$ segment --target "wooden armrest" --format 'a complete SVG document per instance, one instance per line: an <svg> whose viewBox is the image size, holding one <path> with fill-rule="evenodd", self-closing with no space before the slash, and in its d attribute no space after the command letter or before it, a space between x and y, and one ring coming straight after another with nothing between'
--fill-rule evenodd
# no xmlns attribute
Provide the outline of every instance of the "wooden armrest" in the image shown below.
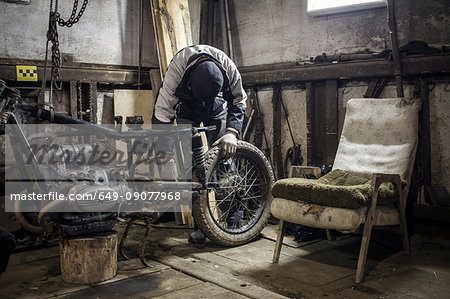
<svg viewBox="0 0 450 299"><path fill-rule="evenodd" d="M377 202L378 192L379 189L382 183L389 182L396 184L398 189L400 202L401 202L401 205L404 205L404 201L402 191L402 182L401 178L399 174L373 173L372 178L372 206L375 206Z"/></svg>
<svg viewBox="0 0 450 299"><path fill-rule="evenodd" d="M402 233L402 239L403 245L407 255L409 255L409 241L407 229L405 209L406 207L406 200L405 195L403 191L402 184L402 180L400 174L392 174L374 173L372 176L372 199L371 206L368 212L365 225L364 232L368 237L365 237L370 239L370 230L373 224L373 220L377 203L378 194L378 190L381 184L385 182L391 182L397 185L398 192L398 196L397 207ZM358 275L362 275L362 270L358 270L361 273ZM366 228L368 232L366 234ZM362 269L365 267L360 267ZM361 248L362 253L362 247ZM358 263L359 268L359 262Z"/></svg>
<svg viewBox="0 0 450 299"><path fill-rule="evenodd" d="M391 182L396 184L398 188L402 189L401 182L401 178L399 174L393 174L377 173L373 173L372 178L372 186L377 188L373 188L374 191L378 189L381 184L385 182Z"/></svg>
<svg viewBox="0 0 450 299"><path fill-rule="evenodd" d="M317 178L319 178L321 175L321 171L319 167L309 166L291 166L288 177L291 178L297 178L302 177L306 175L313 175Z"/></svg>

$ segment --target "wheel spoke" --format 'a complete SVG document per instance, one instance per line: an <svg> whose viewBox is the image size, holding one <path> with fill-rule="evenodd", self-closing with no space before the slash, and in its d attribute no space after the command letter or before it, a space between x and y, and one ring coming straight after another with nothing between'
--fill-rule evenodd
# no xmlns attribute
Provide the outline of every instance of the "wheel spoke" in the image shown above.
<svg viewBox="0 0 450 299"><path fill-rule="evenodd" d="M261 215L264 208L264 200L262 195L265 194L267 186L261 176L259 166L242 154L241 157L238 152L230 163L226 162L220 162L215 165L208 181L219 182L221 192L216 192L215 196L215 200L208 201L211 216L219 227L227 232L240 233L247 231L256 223Z"/></svg>
<svg viewBox="0 0 450 299"><path fill-rule="evenodd" d="M248 209L249 208L244 205L242 203L241 206L245 209L253 216L254 212Z"/></svg>
<svg viewBox="0 0 450 299"><path fill-rule="evenodd" d="M220 221L221 218L225 215L226 215L226 218L224 219L227 219L231 210L232 210L233 206L235 206L236 202L235 201L231 204L230 205L230 206L228 210L220 216L218 220Z"/></svg>

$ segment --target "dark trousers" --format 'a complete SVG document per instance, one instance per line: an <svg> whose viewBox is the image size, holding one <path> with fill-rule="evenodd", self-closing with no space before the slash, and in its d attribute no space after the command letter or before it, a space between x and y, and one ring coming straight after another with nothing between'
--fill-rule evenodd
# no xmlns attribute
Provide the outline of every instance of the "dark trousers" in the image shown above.
<svg viewBox="0 0 450 299"><path fill-rule="evenodd" d="M202 121L204 126L216 126L216 130L207 132L207 137L208 145L210 146L218 139L225 134L226 126L227 113L226 109L218 109L213 115L209 116L202 120L193 120L177 118L176 120L177 124L187 124L196 127L200 126L200 124ZM161 153L167 157L174 157L174 144L172 136L160 136L156 142L155 147L156 153ZM152 119L152 123L157 124L162 124L154 116Z"/></svg>
<svg viewBox="0 0 450 299"><path fill-rule="evenodd" d="M193 120L177 118L177 124L189 124L195 127L199 127L202 121L204 126L216 126L216 130L212 131L208 131L206 135L208 144L210 147L214 142L225 134L226 129L227 109L219 109L215 113L202 120L193 121ZM170 157L174 157L174 143L173 139L169 136L159 136L155 146L156 153L161 152L165 155ZM160 120L159 122L153 115L152 123L161 124ZM194 218L195 227L194 225L194 231L198 230L198 227ZM191 138L191 135L186 137Z"/></svg>

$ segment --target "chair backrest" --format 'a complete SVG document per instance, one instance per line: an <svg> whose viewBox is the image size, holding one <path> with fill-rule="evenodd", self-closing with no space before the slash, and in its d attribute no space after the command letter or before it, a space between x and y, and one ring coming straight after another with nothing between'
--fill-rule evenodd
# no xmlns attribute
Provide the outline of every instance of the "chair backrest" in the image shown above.
<svg viewBox="0 0 450 299"><path fill-rule="evenodd" d="M397 173L409 183L412 171L418 139L418 112L421 107L421 99L391 98L384 99L372 98L363 98L361 99L351 99L347 105L344 124L333 168L345 170L356 175L371 178L373 173Z"/></svg>

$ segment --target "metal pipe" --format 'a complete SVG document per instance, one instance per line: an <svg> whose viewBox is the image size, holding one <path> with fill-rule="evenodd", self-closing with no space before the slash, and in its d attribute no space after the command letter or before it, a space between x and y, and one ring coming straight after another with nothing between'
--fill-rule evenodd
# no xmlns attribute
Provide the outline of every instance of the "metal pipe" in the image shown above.
<svg viewBox="0 0 450 299"><path fill-rule="evenodd" d="M139 25L138 32L139 30L138 51L138 90L140 90L141 86L141 74L142 54L142 49L143 29L143 0L140 0L139 19Z"/></svg>
<svg viewBox="0 0 450 299"><path fill-rule="evenodd" d="M41 234L45 231L44 230L41 226L36 226L29 222L24 216L20 208L21 201L17 200L14 203L14 212L16 219L20 224L25 231L35 234Z"/></svg>
<svg viewBox="0 0 450 299"><path fill-rule="evenodd" d="M231 30L230 20L229 11L229 4L228 0L224 0L225 17L227 34L228 38L228 42L229 56L233 61L234 59L234 55L232 39Z"/></svg>
<svg viewBox="0 0 450 299"><path fill-rule="evenodd" d="M192 128L179 128L173 127L173 130L165 129L158 129L135 131L119 132L114 129L105 127L95 124L79 119L73 118L64 114L54 113L54 123L63 124L77 124L86 125L85 128L79 128L79 131L83 130L87 134L91 134L100 133L105 135L105 136L117 139L136 138L142 138L150 136L171 135L186 132L190 132ZM38 111L37 107L25 105L17 105L17 109L31 113L32 116L36 116ZM50 110L42 109L41 118L45 120L51 121L51 115ZM53 136L67 136L70 132L61 132L60 134L56 132ZM208 130L209 126L205 128L195 128L201 131L201 129ZM79 135L79 132L72 133Z"/></svg>
<svg viewBox="0 0 450 299"><path fill-rule="evenodd" d="M51 202L45 206L39 211L37 219L39 225L43 232L51 233L53 229L53 228L52 224L47 222L46 220L47 216L50 212L53 209L57 206L62 204L63 203L67 203L67 201L63 200L56 200Z"/></svg>
<svg viewBox="0 0 450 299"><path fill-rule="evenodd" d="M206 43L210 45L213 45L214 40L213 35L214 37L214 27L213 29L214 21L214 6L215 6L213 1L208 1L207 10L207 26L206 30L207 34L207 38Z"/></svg>
<svg viewBox="0 0 450 299"><path fill-rule="evenodd" d="M222 6L220 10L219 8L220 14L221 31L222 39L222 49L225 53L229 54L229 50L228 45L229 47L228 39L226 23L225 8L225 0L220 0L221 6Z"/></svg>
<svg viewBox="0 0 450 299"><path fill-rule="evenodd" d="M214 1L213 4L213 15L212 34L212 40L211 45L217 46L217 23L220 11L220 5L218 2Z"/></svg>
<svg viewBox="0 0 450 299"><path fill-rule="evenodd" d="M395 9L394 0L388 0L388 19L392 46L392 50L394 66L394 74L396 83L397 93L397 97L404 97L402 78L401 62L399 53L398 44L397 28L396 24Z"/></svg>
<svg viewBox="0 0 450 299"><path fill-rule="evenodd" d="M48 54L48 48L49 40L47 36L45 55L44 70L44 74L42 79L41 96L38 101L38 103L40 106L44 105L45 101L45 97L46 79L47 68ZM53 0L50 1L49 18L49 26L48 30L50 30L50 26L51 14L53 6Z"/></svg>

